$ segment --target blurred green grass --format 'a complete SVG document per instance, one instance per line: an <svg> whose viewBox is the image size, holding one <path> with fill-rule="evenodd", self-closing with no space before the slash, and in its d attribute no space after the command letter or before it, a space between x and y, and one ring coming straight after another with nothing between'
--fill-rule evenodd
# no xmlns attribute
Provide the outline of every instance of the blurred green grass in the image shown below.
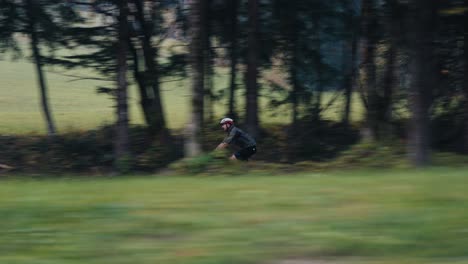
<svg viewBox="0 0 468 264"><path fill-rule="evenodd" d="M59 67L47 68L46 76L49 89L49 99L54 119L60 132L65 132L94 129L98 126L112 124L114 120L114 103L110 96L96 93L96 86L113 86L113 82L107 82L92 80L72 81L77 78L64 76L56 73L62 71ZM30 63L23 60L17 61L4 60L0 60L0 76L1 80L0 97L0 134L25 134L30 133L45 134L45 125L41 110L34 66ZM169 128L176 129L184 127L189 118L190 108L190 94L189 79L167 82L177 78L167 78L162 84L162 97ZM263 123L284 123L290 121L290 110L286 107L269 107L266 98L262 98L260 116ZM129 95L130 119L131 124L143 124L143 117L139 105L139 96L135 86L131 86ZM229 80L227 70L219 69L214 79L214 87L218 90L228 87ZM326 118L336 119L340 118L343 104L339 102L325 113ZM354 102L352 116L353 120L361 120L362 107L356 95ZM215 115L220 116L227 112L227 98L215 103ZM90 70L81 70L70 73L75 75L96 77ZM244 101L243 91L239 89L237 96L239 104ZM335 95L326 92L324 99L324 105ZM238 111L242 110L242 105L239 105ZM269 94L265 89L262 93ZM240 88L243 82L239 80Z"/></svg>
<svg viewBox="0 0 468 264"><path fill-rule="evenodd" d="M87 263L166 263L202 264L251 263L285 263L280 260L303 259L307 264L324 263L468 263L468 217L467 168L440 168L421 170L368 170L343 172L309 173L269 177L259 175L198 177L177 177L69 178L52 179L17 177L0 181L0 263L16 264L37 263L58 264Z"/></svg>

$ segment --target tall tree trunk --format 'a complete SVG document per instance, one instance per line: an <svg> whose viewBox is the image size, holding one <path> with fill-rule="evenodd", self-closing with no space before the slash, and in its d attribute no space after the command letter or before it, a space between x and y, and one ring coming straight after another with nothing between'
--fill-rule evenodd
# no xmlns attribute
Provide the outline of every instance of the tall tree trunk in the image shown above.
<svg viewBox="0 0 468 264"><path fill-rule="evenodd" d="M137 84L138 90L140 94L140 103L143 114L146 122L149 127L150 125L150 121L152 117L152 113L149 105L151 100L149 97L147 88L146 79L140 67L140 57L139 50L130 39L129 42L129 50L132 55L133 61L133 76Z"/></svg>
<svg viewBox="0 0 468 264"><path fill-rule="evenodd" d="M248 36L247 66L246 79L246 89L247 87L246 96L246 127L248 132L254 137L258 137L258 127L259 123L258 114L258 86L257 81L258 75L259 53L259 0L248 0L248 15L249 19Z"/></svg>
<svg viewBox="0 0 468 264"><path fill-rule="evenodd" d="M391 122L392 120L392 113L393 95L396 83L395 79L396 77L395 71L396 71L397 56L398 46L401 41L403 14L402 6L399 4L398 0L386 0L388 8L386 17L385 18L385 26L388 33L388 49L385 56L385 60L386 60L382 86L383 88L383 94L380 99L379 110L379 122L378 126L380 135L385 138L390 138L393 134Z"/></svg>
<svg viewBox="0 0 468 264"><path fill-rule="evenodd" d="M298 79L298 73L300 58L298 43L299 41L299 35L297 30L293 30L291 33L289 41L290 41L289 50L290 48L290 60L289 65L290 84L292 89L290 93L292 110L292 115L291 126L290 130L288 134L289 142L286 155L287 160L291 162L296 158L297 152L299 147L301 143L297 139L298 134L299 130L299 100L302 91L300 83ZM298 27L297 15L298 11L297 8L297 4L293 3L294 7L293 6L294 10L292 14L294 17L294 28Z"/></svg>
<svg viewBox="0 0 468 264"><path fill-rule="evenodd" d="M118 39L117 62L117 89L116 93L117 105L117 112L116 137L114 143L115 159L116 163L115 166L117 171L124 172L129 169L128 164L130 156L129 145L128 105L127 86L127 76L126 76L128 68L127 64L128 42L128 5L127 0L119 0L118 5L119 12L118 23Z"/></svg>
<svg viewBox="0 0 468 264"><path fill-rule="evenodd" d="M376 37L377 23L373 0L363 0L362 5L362 36L364 44L363 59L363 66L365 74L365 81L366 103L367 107L366 112L366 126L364 136L371 140L377 140L378 104L378 98L376 80L375 50L377 42Z"/></svg>
<svg viewBox="0 0 468 264"><path fill-rule="evenodd" d="M322 61L320 53L320 48L315 57L315 64L317 68L317 83L318 83L316 92L315 93L315 103L313 109L314 111L312 116L314 121L318 121L321 120L322 105L323 89L323 76Z"/></svg>
<svg viewBox="0 0 468 264"><path fill-rule="evenodd" d="M135 44L130 36L129 41L129 48L133 57L133 74L136 81L139 89L140 99L140 104L146 123L151 131L154 124L153 118L152 99L149 94L151 93L147 78L149 74L147 74L146 57L142 47L144 46L145 32L148 30L145 30L146 24L144 18L142 19L143 6L140 0L134 0L133 2L137 8L134 14L137 20L141 26L141 31L137 31L130 27L131 35L135 35L139 36L139 41ZM145 66L140 67L140 60L143 59ZM146 54L149 56L151 54Z"/></svg>
<svg viewBox="0 0 468 264"><path fill-rule="evenodd" d="M237 113L235 109L236 102L235 97L235 92L237 87L236 82L237 74L238 44L238 32L237 34L238 28L238 7L239 5L238 0L230 0L231 19L230 40L230 82L229 99L229 103L228 116L236 120L237 118Z"/></svg>
<svg viewBox="0 0 468 264"><path fill-rule="evenodd" d="M468 29L466 25L468 24L468 0L465 0L464 3L465 12L464 13L464 26L465 24L464 31L464 82L465 104L465 114L464 121L465 125L464 138L464 153L468 155Z"/></svg>
<svg viewBox="0 0 468 264"><path fill-rule="evenodd" d="M409 95L409 101L411 113L412 114L410 123L408 152L411 162L416 166L424 166L430 164L430 137L429 124L430 120L429 113L430 102L436 74L433 57L434 39L435 1L435 0L415 0L410 3L411 7L410 18L410 26L412 29L410 36L410 72L412 80Z"/></svg>
<svg viewBox="0 0 468 264"><path fill-rule="evenodd" d="M205 35L204 28L204 15L205 0L193 0L190 5L191 10L190 15L190 27L191 25L190 36L191 40L190 47L190 62L192 73L192 103L191 101L192 109L190 119L186 130L185 155L191 157L199 154L203 151L201 146L202 142L203 115L204 107L204 55L203 51Z"/></svg>
<svg viewBox="0 0 468 264"><path fill-rule="evenodd" d="M299 111L300 83L299 85L298 74L299 64L300 60L299 55L299 49L298 45L299 39L299 34L298 30L293 30L290 32L289 39L290 44L287 46L290 50L290 63L289 71L290 77L291 93L292 115L290 137L295 137L297 130ZM293 28L298 28L299 23L298 19L298 3L293 1L291 8L291 14L293 17Z"/></svg>
<svg viewBox="0 0 468 264"><path fill-rule="evenodd" d="M205 116L204 118L205 122L212 123L214 120L214 103L215 105L214 96L214 74L213 55L212 51L208 51L206 52L205 73L206 71L205 78L205 104L204 102L205 108Z"/></svg>
<svg viewBox="0 0 468 264"><path fill-rule="evenodd" d="M356 34L353 34L351 42L351 57L349 63L348 68L346 72L344 83L345 99L345 104L343 118L342 122L345 126L349 125L350 116L353 91L353 87L357 78L356 75L357 45L357 38ZM344 48L343 50L344 52L349 49ZM342 56L346 56L345 54Z"/></svg>
<svg viewBox="0 0 468 264"><path fill-rule="evenodd" d="M344 68L344 76L343 87L345 98L345 102L343 111L342 122L345 126L349 126L350 120L353 91L355 87L359 72L357 69L358 51L358 39L360 35L359 29L360 25L360 20L357 14L356 5L362 1L360 0L354 0L352 1L346 2L345 6L346 14L346 21L345 19L346 26L350 26L351 32L350 38L345 41L345 45L343 48ZM350 50L351 56L347 55Z"/></svg>
<svg viewBox="0 0 468 264"><path fill-rule="evenodd" d="M381 102L381 108L379 112L379 125L378 123L379 134L383 137L389 137L392 133L391 129L392 111L392 103L393 91L395 83L394 81L396 49L395 44L392 40L389 45L389 49L387 50L386 59L385 71L383 81L383 96Z"/></svg>
<svg viewBox="0 0 468 264"><path fill-rule="evenodd" d="M204 82L205 90L205 115L204 119L208 122L212 122L214 119L214 102L213 89L214 67L214 53L212 47L211 39L212 29L210 13L211 3L212 0L205 0L205 10L206 18L204 19L205 35L204 43L205 43L204 51L205 61L205 84Z"/></svg>
<svg viewBox="0 0 468 264"><path fill-rule="evenodd" d="M314 122L318 122L321 118L322 104L323 88L324 84L323 75L323 62L321 50L320 27L320 17L316 17L313 23L316 31L317 39L313 45L315 50L315 54L313 58L316 71L317 75L317 88L315 92L314 100L312 117Z"/></svg>
<svg viewBox="0 0 468 264"><path fill-rule="evenodd" d="M30 36L30 43L36 69L37 77L40 90L41 104L44 116L46 120L47 130L48 136L52 136L56 135L56 129L54 121L51 112L49 108L48 95L48 88L46 82L45 75L42 68L43 64L39 46L39 40L37 32L37 25L36 8L39 8L38 4L33 0L26 0L26 10L28 18L28 29Z"/></svg>
<svg viewBox="0 0 468 264"><path fill-rule="evenodd" d="M292 55L290 69L290 78L292 89L290 96L291 96L292 114L291 127L288 134L289 142L287 149L286 157L285 158L292 163L295 159L298 153L297 153L301 143L297 139L300 130L299 121L299 112L300 98L302 94L302 87L299 82L298 77L298 72L299 64L298 66L299 59L298 48L296 44L297 42L292 42Z"/></svg>
<svg viewBox="0 0 468 264"><path fill-rule="evenodd" d="M299 100L300 86L298 80L298 64L297 66L298 60L297 55L298 51L297 48L295 44L292 44L293 48L292 55L292 59L290 69L290 76L292 89L291 94L292 114L292 118L291 122L292 126L292 135L293 133L294 135L297 130L299 111Z"/></svg>
<svg viewBox="0 0 468 264"><path fill-rule="evenodd" d="M143 53L146 71L143 75L144 80L141 84L145 87L140 89L142 100L142 106L144 110L146 121L152 132L160 135L163 142L168 144L170 140L169 131L168 131L164 114L161 97L159 66L157 60L158 52L157 48L153 45L151 40L154 29L153 22L154 24L153 17L149 22L145 17L145 11L144 13L145 4L143 0L135 0L137 18L142 28L142 33L140 39L143 49ZM150 13L153 14L155 11L151 5L152 9ZM148 97L150 93L152 96Z"/></svg>

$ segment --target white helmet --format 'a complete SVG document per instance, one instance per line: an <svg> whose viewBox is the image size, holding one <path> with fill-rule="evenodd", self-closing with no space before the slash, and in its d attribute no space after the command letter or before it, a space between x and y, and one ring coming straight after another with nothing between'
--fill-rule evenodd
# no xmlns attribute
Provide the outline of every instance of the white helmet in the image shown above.
<svg viewBox="0 0 468 264"><path fill-rule="evenodd" d="M232 125L234 122L234 120L230 118L224 118L220 121L220 125L223 125L227 123Z"/></svg>

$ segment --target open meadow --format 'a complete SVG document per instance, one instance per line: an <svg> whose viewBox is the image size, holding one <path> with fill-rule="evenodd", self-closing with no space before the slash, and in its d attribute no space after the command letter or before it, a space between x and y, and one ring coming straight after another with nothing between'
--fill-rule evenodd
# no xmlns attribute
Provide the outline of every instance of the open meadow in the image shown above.
<svg viewBox="0 0 468 264"><path fill-rule="evenodd" d="M422 170L366 170L342 172L310 173L273 177L255 174L235 177L224 176L202 177L172 177L74 178L45 179L26 177L0 180L0 264L94 264L117 263L212 264L265 263L294 264L375 263L416 264L468 263L468 217L467 168L441 168Z"/></svg>
<svg viewBox="0 0 468 264"><path fill-rule="evenodd" d="M113 83L93 80L76 80L76 78L57 74L62 69L48 68L46 74L47 81L49 88L49 98L54 119L60 132L94 129L98 126L112 124L115 118L113 102L109 95L96 93L96 86L113 86ZM2 80L0 90L0 134L45 134L45 125L40 106L39 93L33 64L25 61L12 61L4 59L0 61L0 76ZM188 80L183 80L168 82L165 79L162 85L163 92L162 97L169 128L175 129L181 128L186 124L190 110L190 89ZM266 97L261 98L262 110L260 114L261 120L271 123L284 123L290 121L290 112L286 106L272 109L268 106ZM135 86L131 86L129 99L131 124L143 124L143 117L139 105L139 97ZM228 73L224 70L220 70L214 79L214 85L218 90L228 87ZM339 101L324 114L325 118L338 119L343 108ZM359 120L362 113L362 109L358 96L354 98L352 116L353 120ZM222 116L226 111L227 97L215 104L215 115ZM95 77L92 73L85 71L74 71L74 75ZM324 95L324 105L334 96L331 92ZM243 91L239 91L237 98L239 103L244 101ZM265 95L270 93L266 88L260 92ZM238 108L242 112L242 105ZM239 79L239 84L243 83Z"/></svg>

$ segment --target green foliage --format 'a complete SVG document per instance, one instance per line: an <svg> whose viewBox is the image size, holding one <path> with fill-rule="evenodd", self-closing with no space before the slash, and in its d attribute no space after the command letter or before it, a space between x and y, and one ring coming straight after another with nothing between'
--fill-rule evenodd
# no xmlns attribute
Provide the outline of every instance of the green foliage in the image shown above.
<svg viewBox="0 0 468 264"><path fill-rule="evenodd" d="M165 166L177 158L181 156L175 149L161 144L160 140L153 140L148 147L143 149L143 151L135 156L135 168L139 170L150 171L156 168L161 168Z"/></svg>
<svg viewBox="0 0 468 264"><path fill-rule="evenodd" d="M233 162L228 159L236 149L212 151L226 135L216 126L205 129L204 148L208 152L197 157L178 160L183 156L183 141L177 137L172 140L176 143L171 146L167 145L157 136L152 136L144 126L133 126L130 131L131 152L134 157L115 163L113 151L113 127L105 127L93 131L64 133L51 139L44 136L0 136L0 164L5 164L16 168L10 172L41 173L57 173L68 172L96 175L106 174L113 171L114 165L118 165L121 172L151 172L157 170L164 170L176 175L244 175L253 172L268 175L305 171L326 171L340 169L365 168L405 168L409 167L404 143L397 140L385 143L357 142L357 131L344 129L337 124L330 123L315 131L320 133L310 134L303 133L293 139L288 138L289 127L280 125L265 126L260 138L257 139L259 152L248 162ZM438 166L458 166L468 163L467 157L449 153L434 153L434 164ZM295 146L297 153L293 160L288 160L286 154Z"/></svg>
<svg viewBox="0 0 468 264"><path fill-rule="evenodd" d="M463 166L468 163L468 156L466 155L461 155L453 153L443 152L436 152L438 153L433 153L433 165L436 166L441 166L458 167Z"/></svg>
<svg viewBox="0 0 468 264"><path fill-rule="evenodd" d="M216 175L222 174L227 175L237 175L241 174L245 171L243 167L247 164L239 161L233 161L229 160L230 152L223 150L218 150L210 153L205 153L201 155L195 157L187 158L183 159L171 164L169 168L173 170L175 174L180 174L184 175L191 174Z"/></svg>
<svg viewBox="0 0 468 264"><path fill-rule="evenodd" d="M462 142L465 131L465 125L466 121L464 117L464 104L457 102L450 102L453 100L445 99L448 101L445 106L440 107L440 111L436 111L432 119L431 125L432 145L437 149L441 151L463 152L464 151Z"/></svg>
<svg viewBox="0 0 468 264"><path fill-rule="evenodd" d="M50 139L42 136L30 137L2 137L0 140L8 147L0 149L1 155L5 159L5 163L13 164L16 169L33 172L46 171L87 171L99 167L108 166L112 161L112 157L111 153L112 145L110 138L103 137L101 138L95 133L90 132L88 133L72 133Z"/></svg>
<svg viewBox="0 0 468 264"><path fill-rule="evenodd" d="M341 168L366 168L370 167L383 168L406 168L410 166L407 160L405 145L397 141L385 144L368 141L364 141L355 145L341 153L339 157L330 164L330 167Z"/></svg>
<svg viewBox="0 0 468 264"><path fill-rule="evenodd" d="M99 130L84 132L71 132L51 138L43 136L18 136L0 137L0 144L4 147L0 149L1 162L15 167L16 171L34 173L82 172L99 174L110 172L115 164L119 172L126 173L132 170L145 171L157 170L181 156L169 146L164 146L157 142L158 138L150 138L145 127L132 127L131 131L132 153L135 157L129 157L119 161L114 160L113 145L113 127L104 127Z"/></svg>
<svg viewBox="0 0 468 264"><path fill-rule="evenodd" d="M126 156L116 159L115 158L114 167L115 169L118 174L121 175L130 174L128 173L132 172L134 162L132 156L128 155L124 155Z"/></svg>
<svg viewBox="0 0 468 264"><path fill-rule="evenodd" d="M187 174L185 173L193 174L200 173L204 171L209 165L209 164L213 162L213 157L209 154L204 154L191 158L182 159L182 160L175 163L171 164L169 168L173 169L179 173L182 174Z"/></svg>
<svg viewBox="0 0 468 264"><path fill-rule="evenodd" d="M261 136L258 140L260 145L258 156L268 160L298 162L306 160L321 161L327 161L337 157L339 153L351 145L356 143L359 139L358 131L354 128L344 126L340 123L329 121L314 121L307 119L299 120L299 124L295 135L291 136L291 126L277 125L271 125L265 126ZM295 153L293 158L287 157L287 153Z"/></svg>

